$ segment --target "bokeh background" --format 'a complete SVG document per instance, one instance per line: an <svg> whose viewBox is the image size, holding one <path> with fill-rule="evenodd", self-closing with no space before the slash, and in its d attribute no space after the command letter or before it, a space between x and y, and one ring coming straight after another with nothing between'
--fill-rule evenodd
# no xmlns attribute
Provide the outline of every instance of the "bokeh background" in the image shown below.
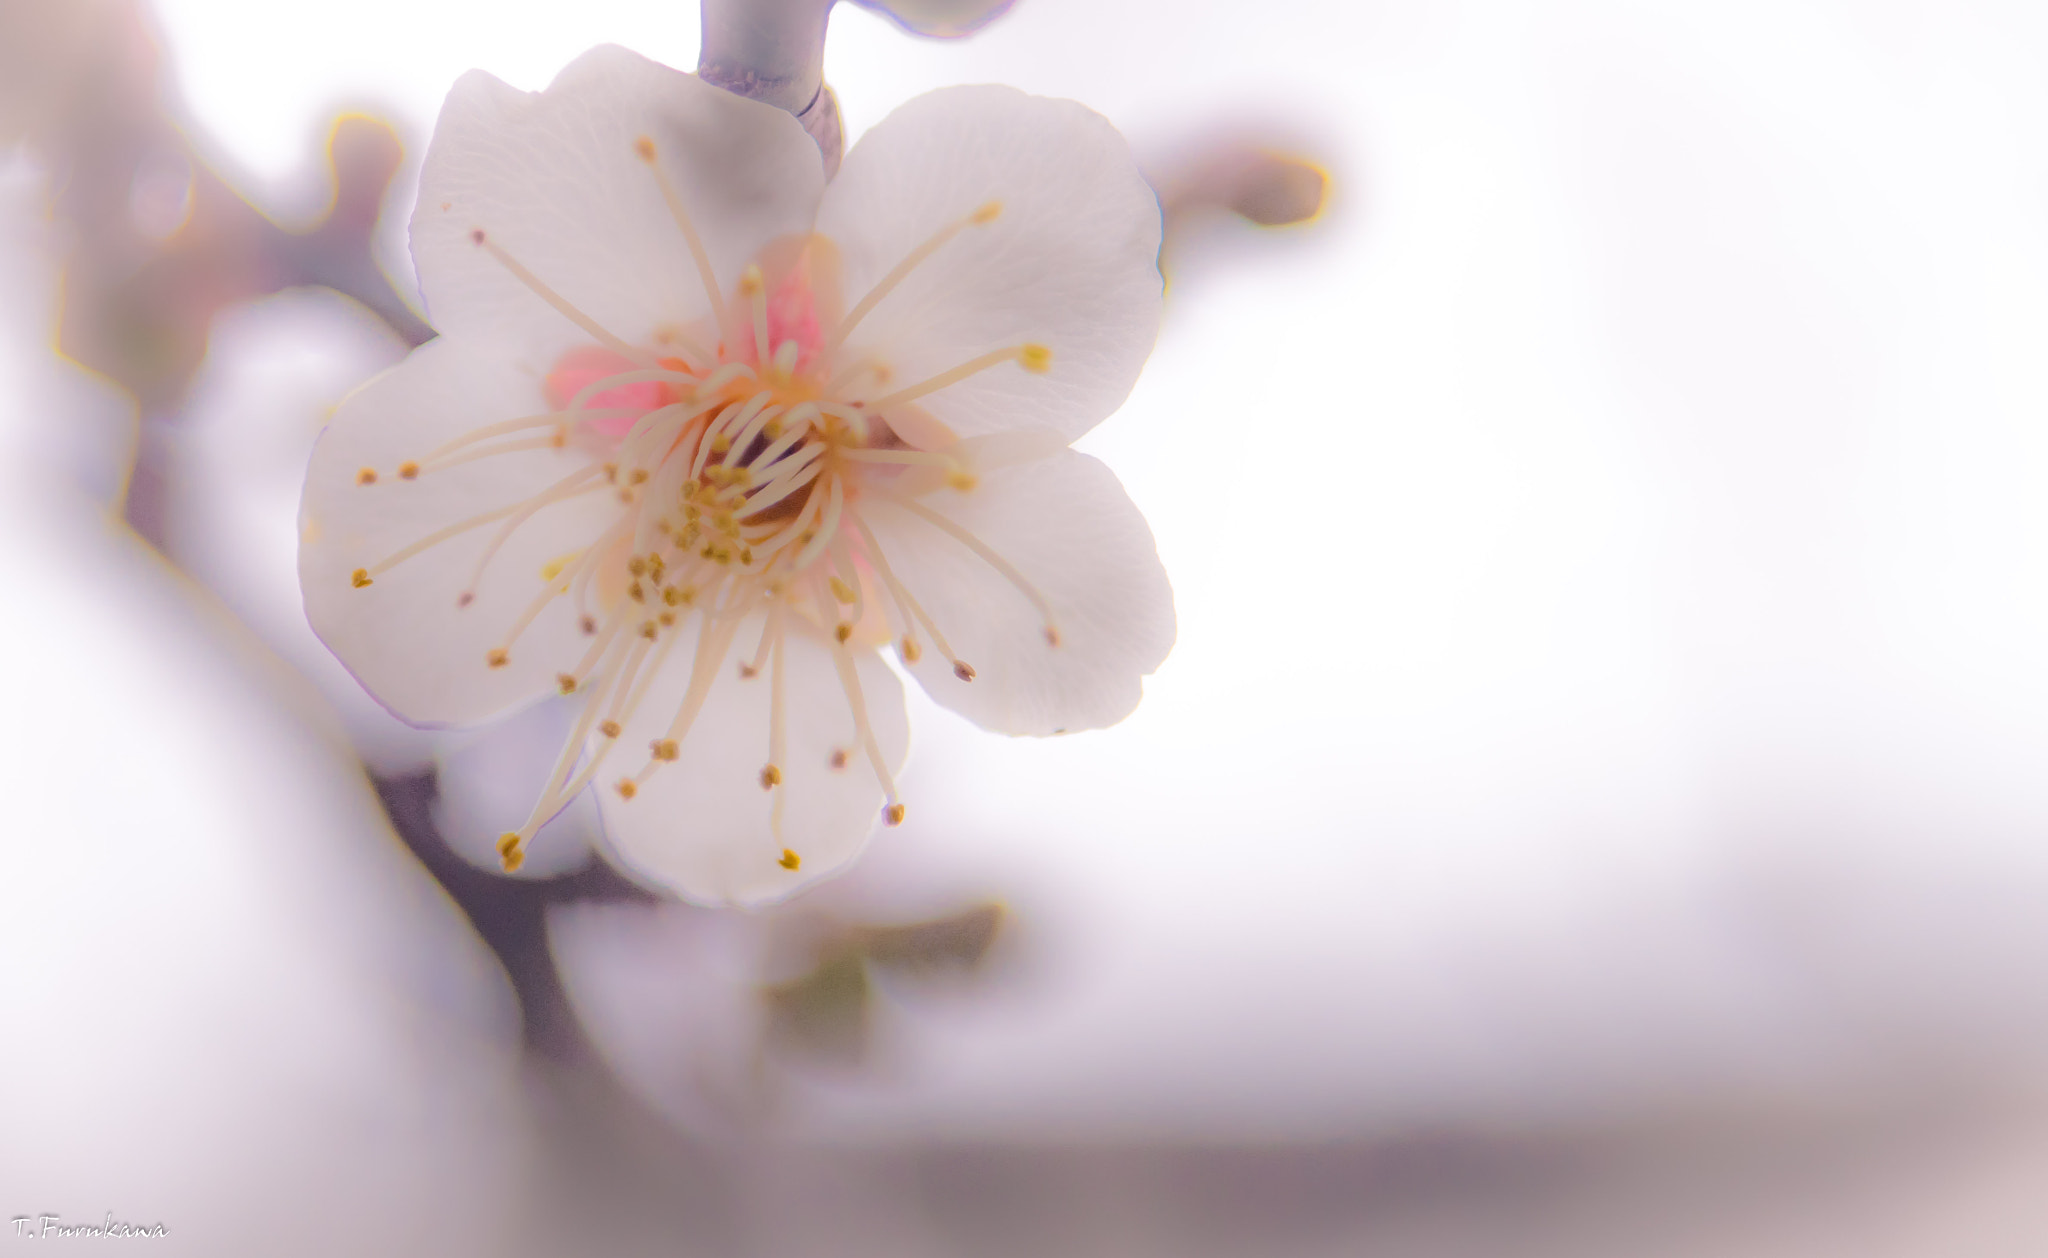
<svg viewBox="0 0 2048 1258"><path fill-rule="evenodd" d="M1169 308L1157 351L1130 402L1082 445L1114 467L1149 518L1177 593L1181 638L1136 715L1114 730L1036 743L993 737L913 696L912 814L843 879L764 914L715 914L662 902L590 862L587 809L553 824L520 879L491 873L489 846L563 722L546 706L499 730L428 738L385 717L313 641L297 605L293 523L306 450L335 401L425 337L403 240L413 171L446 85L473 65L532 89L598 41L694 66L699 14L688 2L0 0L0 795L0 1213L164 1225L185 1254L1333 1255L2024 1256L2048 1250L2048 10L2017 0L1410 0L1250 6L1213 0L1023 0L967 39L918 40L877 12L839 5L824 56L849 140L917 93L989 80L1090 103L1129 135L1169 207Z"/></svg>

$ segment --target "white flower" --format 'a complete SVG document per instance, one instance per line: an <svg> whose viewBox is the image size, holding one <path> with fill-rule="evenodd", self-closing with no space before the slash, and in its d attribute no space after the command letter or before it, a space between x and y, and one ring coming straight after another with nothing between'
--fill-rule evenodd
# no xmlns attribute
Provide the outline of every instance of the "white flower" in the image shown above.
<svg viewBox="0 0 2048 1258"><path fill-rule="evenodd" d="M1175 636L1171 594L1144 521L1106 467L1066 446L1123 402L1155 338L1161 297L1158 206L1118 133L1090 110L997 87L952 88L917 99L872 129L827 188L816 148L791 116L615 48L597 48L535 95L472 72L451 91L426 157L411 234L422 288L442 336L342 403L313 453L302 510L301 576L310 623L375 696L413 723L456 726L487 720L557 689L587 696L580 720L525 826L501 842L509 866L538 827L595 779L609 842L621 865L692 900L740 904L778 898L851 860L878 818L904 815L894 784L909 741L900 682L876 649L889 643L934 698L993 731L1041 735L1113 724L1129 713Z"/></svg>

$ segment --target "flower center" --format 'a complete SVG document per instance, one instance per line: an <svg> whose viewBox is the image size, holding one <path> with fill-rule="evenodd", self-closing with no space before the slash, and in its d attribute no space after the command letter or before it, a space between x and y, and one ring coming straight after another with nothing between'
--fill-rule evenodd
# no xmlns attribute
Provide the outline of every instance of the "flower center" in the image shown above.
<svg viewBox="0 0 2048 1258"><path fill-rule="evenodd" d="M659 327L651 349L630 344L598 325L477 228L471 240L595 342L564 354L542 384L550 411L479 427L397 468L407 482L462 463L525 451L553 451L573 466L561 479L523 500L440 529L353 575L357 587L423 551L477 528L499 525L455 601L466 608L504 543L547 505L601 493L612 494L621 509L600 535L542 567L540 588L482 662L507 667L523 632L558 599L575 603L588 649L556 678L561 694L586 694L583 712L526 824L499 841L506 869L516 869L533 834L598 774L694 615L698 621L689 684L664 733L651 741L643 766L613 782L629 801L662 765L674 761L745 621L760 617L762 634L738 665L743 679L769 674L770 743L759 784L772 795L771 828L780 845L786 763L784 658L792 613L826 630L855 733L830 759L834 770L863 754L882 787L888 823L906 814L868 715L849 645L895 641L905 663L916 663L927 639L964 681L977 675L894 571L859 507L870 498L897 505L973 552L1013 584L1041 619L1050 646L1060 641L1048 602L1015 567L966 529L917 499L942 487L969 492L976 482L944 427L914 406L916 400L1006 362L1044 373L1051 353L1036 343L995 349L913 385L876 395L891 379L886 363L842 360L845 337L903 278L966 229L995 221L1001 206L991 201L933 234L842 317L830 320L814 271L830 267L829 244L816 237L771 246L761 262L747 267L729 301L716 285L705 249L646 137L636 143L692 252L712 310L708 327ZM600 741L573 776L579 751L594 734ZM784 847L781 863L793 871L801 857ZM359 484L379 482L366 467Z"/></svg>

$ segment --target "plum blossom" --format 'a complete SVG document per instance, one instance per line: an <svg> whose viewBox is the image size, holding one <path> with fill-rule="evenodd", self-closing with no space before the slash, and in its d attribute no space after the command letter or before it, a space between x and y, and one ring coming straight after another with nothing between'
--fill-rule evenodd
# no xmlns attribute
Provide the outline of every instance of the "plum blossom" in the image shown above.
<svg viewBox="0 0 2048 1258"><path fill-rule="evenodd" d="M905 816L896 782L909 747L903 690L884 648L939 702L992 731L1040 736L1109 725L1127 716L1174 639L1172 596L1146 523L1110 471L1068 445L1121 405L1150 351L1160 318L1159 207L1116 130L1087 108L999 87L947 88L906 104L861 139L828 187L816 147L792 116L611 46L583 55L538 94L472 71L451 90L424 162L411 236L421 287L441 336L342 402L314 450L301 509L300 575L311 625L373 695L410 723L451 727L487 721L555 692L580 696L580 714L524 825L499 840L508 869L550 817L595 783L611 856L627 871L699 903L765 903L846 865L876 825Z"/></svg>

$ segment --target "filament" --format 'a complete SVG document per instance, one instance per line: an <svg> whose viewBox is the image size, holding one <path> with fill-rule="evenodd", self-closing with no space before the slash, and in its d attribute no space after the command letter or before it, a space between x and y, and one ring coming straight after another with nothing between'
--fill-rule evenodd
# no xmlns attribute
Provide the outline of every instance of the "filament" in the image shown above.
<svg viewBox="0 0 2048 1258"><path fill-rule="evenodd" d="M487 252L532 292L608 348L633 361L649 365L655 361L652 354L628 344L610 332L561 296L520 263L479 228L471 232L472 242Z"/></svg>
<svg viewBox="0 0 2048 1258"><path fill-rule="evenodd" d="M921 264L969 225L983 225L993 221L1000 213L1000 202L990 201L970 214L945 226L912 251L864 296L844 318L826 341L824 347L827 352L837 348L863 318Z"/></svg>

